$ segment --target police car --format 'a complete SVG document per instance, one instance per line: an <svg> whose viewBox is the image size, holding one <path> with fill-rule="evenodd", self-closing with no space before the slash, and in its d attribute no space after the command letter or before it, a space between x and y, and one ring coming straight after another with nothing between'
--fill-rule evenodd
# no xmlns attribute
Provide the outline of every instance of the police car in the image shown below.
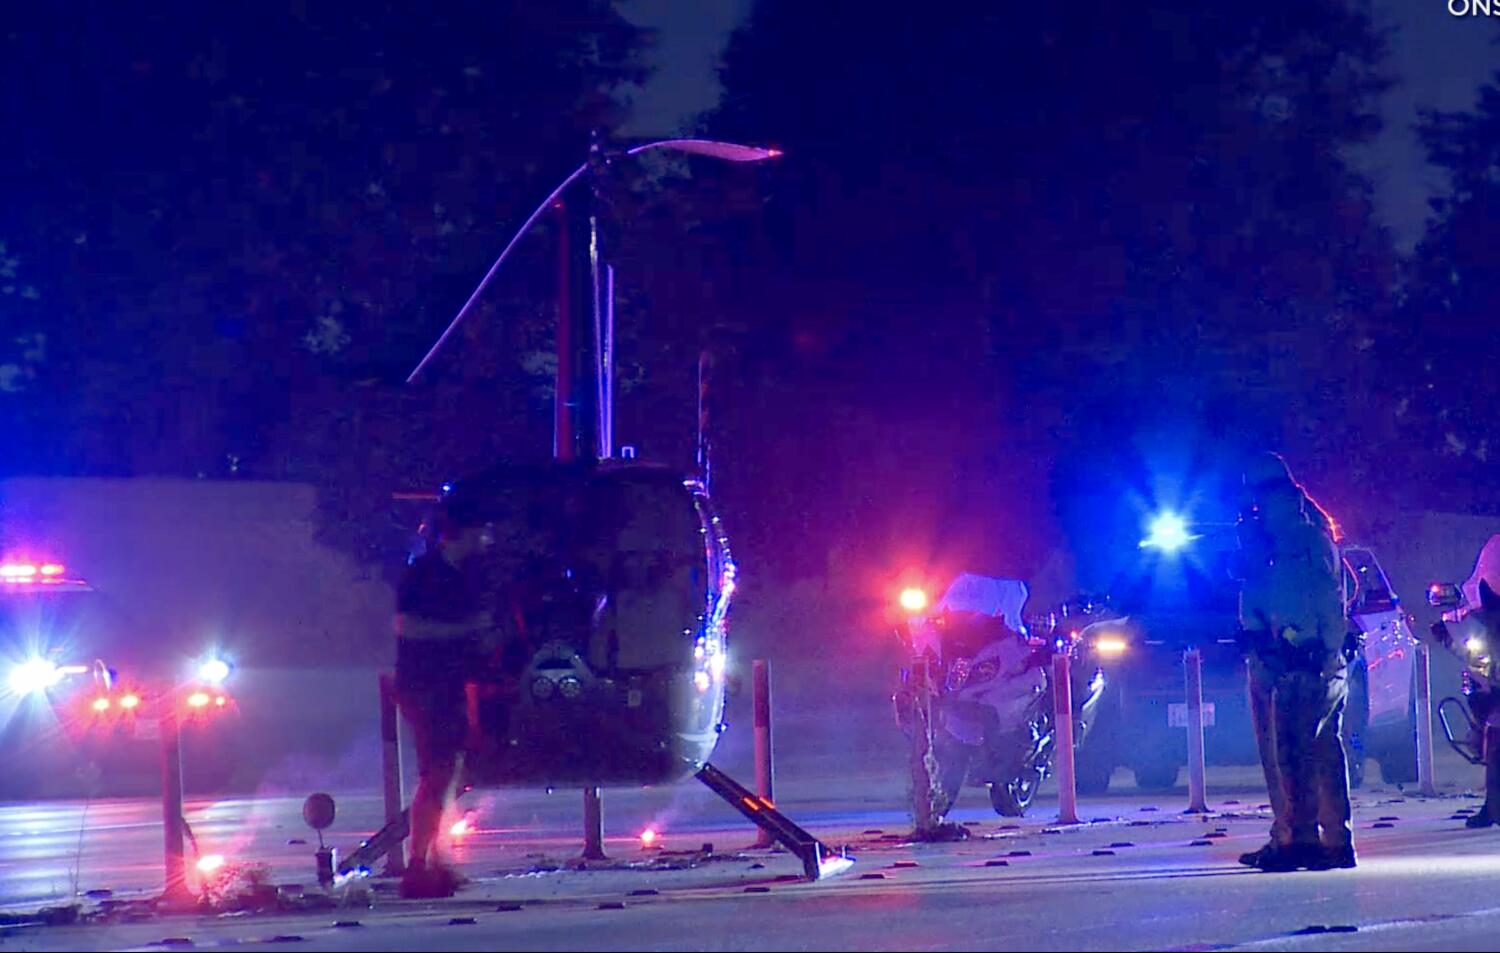
<svg viewBox="0 0 1500 953"><path fill-rule="evenodd" d="M1236 544L1233 532L1191 532L1184 521L1167 513L1153 521L1148 538L1162 557L1145 571L1123 575L1111 597L1115 608L1130 616L1118 651L1104 661L1112 689L1096 717L1089 745L1079 752L1077 774L1080 791L1097 794L1108 790L1115 768L1129 768L1139 788L1157 790L1175 786L1187 756L1184 652L1195 647L1201 652L1205 757L1209 764L1258 764L1259 758L1250 717L1243 649L1236 643L1238 586L1227 571L1226 560ZM1367 759L1378 761L1384 781L1404 784L1416 779L1413 637L1409 619L1373 551L1363 545L1341 544L1352 654L1344 729L1352 785L1362 783ZM1169 558L1192 547L1193 559L1172 564Z"/></svg>
<svg viewBox="0 0 1500 953"><path fill-rule="evenodd" d="M233 666L215 655L185 662L186 672L173 672L150 664L151 642L137 639L134 646L111 645L117 652L104 653L112 633L132 630L109 617L111 606L89 583L59 560L9 552L0 561L0 706L0 748L8 766L0 775L0 800L154 793L160 785L159 741L161 720L168 712L190 731L235 707L225 685ZM194 789L222 789L233 770L232 757L207 755L221 745L198 745L185 773Z"/></svg>

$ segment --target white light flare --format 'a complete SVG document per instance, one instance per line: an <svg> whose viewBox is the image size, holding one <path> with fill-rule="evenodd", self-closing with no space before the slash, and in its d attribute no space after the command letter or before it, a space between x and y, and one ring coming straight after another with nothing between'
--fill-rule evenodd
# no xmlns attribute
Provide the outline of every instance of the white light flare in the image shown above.
<svg viewBox="0 0 1500 953"><path fill-rule="evenodd" d="M1154 517L1148 527L1148 536L1139 543L1141 548L1158 550L1165 553L1174 553L1181 550L1198 537L1190 533L1185 519L1179 514L1170 511L1161 513Z"/></svg>
<svg viewBox="0 0 1500 953"><path fill-rule="evenodd" d="M197 668L198 677L204 681L215 685L220 684L229 678L232 669L228 662L218 657L210 657L203 660Z"/></svg>
<svg viewBox="0 0 1500 953"><path fill-rule="evenodd" d="M58 683L64 675L56 664L47 659L39 657L33 657L11 668L8 678L8 684L11 691L17 695L28 695L44 692Z"/></svg>
<svg viewBox="0 0 1500 953"><path fill-rule="evenodd" d="M902 609L908 613L915 614L924 611L929 603L929 599L925 591L919 588L913 587L902 590L899 599L899 603Z"/></svg>

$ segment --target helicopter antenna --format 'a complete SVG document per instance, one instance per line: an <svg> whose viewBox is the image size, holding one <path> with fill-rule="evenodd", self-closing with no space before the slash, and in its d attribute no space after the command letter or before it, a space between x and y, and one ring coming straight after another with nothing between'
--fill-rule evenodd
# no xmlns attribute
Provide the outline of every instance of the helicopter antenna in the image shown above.
<svg viewBox="0 0 1500 953"><path fill-rule="evenodd" d="M710 352L706 349L700 352L697 376L697 438L696 461L699 478L705 490L709 489L712 474L710 453L708 388L712 366L712 358Z"/></svg>

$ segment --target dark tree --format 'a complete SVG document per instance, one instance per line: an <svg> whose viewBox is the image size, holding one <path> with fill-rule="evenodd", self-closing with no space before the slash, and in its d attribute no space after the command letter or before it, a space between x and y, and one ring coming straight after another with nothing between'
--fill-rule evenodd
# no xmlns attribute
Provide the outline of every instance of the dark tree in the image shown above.
<svg viewBox="0 0 1500 953"><path fill-rule="evenodd" d="M582 155L590 128L619 122L630 83L642 79L641 36L604 0L445 4L419 11L396 3L127 7L112 4L36 5L9 11L0 56L0 127L20 131L0 154L0 175L13 184L0 199L0 263L18 284L0 316L0 412L8 424L7 471L232 476L313 480L327 489L329 533L352 550L369 557L394 489L425 484L487 456L544 453L548 447L536 355L549 347L552 273L545 232L532 242L422 386L410 392L398 383L461 304L521 215Z"/></svg>
<svg viewBox="0 0 1500 953"><path fill-rule="evenodd" d="M1024 570L1046 525L1046 498L1084 499L1075 475L1107 475L1117 500L1130 456L1146 461L1167 448L1159 435L1191 434L1199 457L1226 442L1284 448L1321 480L1355 481L1343 465L1354 438L1344 409L1370 391L1373 335L1387 308L1392 252L1371 211L1370 190L1343 154L1375 133L1385 47L1366 19L1343 2L1276 2L1232 9L1187 2L1150 5L942 3L915 17L883 16L865 4L762 1L728 52L725 102L708 124L718 134L780 142L788 151L766 216L770 253L750 260L767 276L750 310L780 347L763 346L745 439L754 444L755 525L775 539L811 527L897 552L924 526L955 547L966 537L987 537L1009 567ZM1082 537L1098 513L1062 513ZM1056 454L1058 480L1050 486L1045 462Z"/></svg>
<svg viewBox="0 0 1500 953"><path fill-rule="evenodd" d="M1389 379L1400 389L1395 415L1404 444L1414 451L1403 462L1429 495L1445 503L1466 508L1477 502L1495 507L1491 488L1500 472L1500 442L1495 421L1500 420L1500 392L1488 383L1499 354L1495 316L1500 313L1500 122L1500 78L1481 87L1474 109L1466 112L1426 112L1418 128L1431 162L1447 176L1447 187L1433 202L1433 215L1408 264L1398 326L1389 339Z"/></svg>

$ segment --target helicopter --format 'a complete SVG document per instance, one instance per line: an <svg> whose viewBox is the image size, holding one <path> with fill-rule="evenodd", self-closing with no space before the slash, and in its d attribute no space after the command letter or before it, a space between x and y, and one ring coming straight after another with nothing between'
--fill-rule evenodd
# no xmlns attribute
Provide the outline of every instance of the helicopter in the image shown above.
<svg viewBox="0 0 1500 953"><path fill-rule="evenodd" d="M775 150L695 139L661 140L610 153L596 133L587 159L526 220L449 326L407 379L414 382L473 306L518 242L546 210L560 209L571 245L589 253L564 263L560 288L553 460L544 464L501 464L445 485L435 501L439 509L460 505L480 515L494 542L484 559L494 617L510 628L511 657L467 685L471 747L465 762L468 782L476 787L582 787L585 793L586 859L601 857L598 800L600 786L657 786L695 777L799 858L810 881L848 870L854 860L835 852L709 762L724 729L728 659L727 617L738 574L725 530L708 497L709 456L702 401L706 361L700 360L697 473L687 474L615 449L613 437L614 272L600 253L598 188L609 162L656 148L738 162L760 161L779 155ZM342 877L361 872L406 837L405 813L339 864ZM562 193L580 177L589 181L592 202L559 204Z"/></svg>

